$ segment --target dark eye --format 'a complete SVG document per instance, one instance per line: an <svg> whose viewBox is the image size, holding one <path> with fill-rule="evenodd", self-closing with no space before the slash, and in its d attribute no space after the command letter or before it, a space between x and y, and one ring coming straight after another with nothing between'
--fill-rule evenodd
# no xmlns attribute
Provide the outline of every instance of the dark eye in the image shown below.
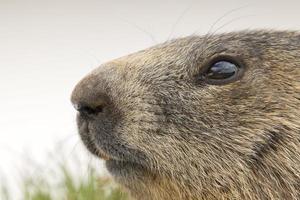
<svg viewBox="0 0 300 200"><path fill-rule="evenodd" d="M225 60L218 60L220 61L213 62L210 64L208 69L202 75L200 79L204 81L209 84L224 84L232 82L238 78L239 76L241 71L241 67L237 64L234 62L229 61Z"/></svg>

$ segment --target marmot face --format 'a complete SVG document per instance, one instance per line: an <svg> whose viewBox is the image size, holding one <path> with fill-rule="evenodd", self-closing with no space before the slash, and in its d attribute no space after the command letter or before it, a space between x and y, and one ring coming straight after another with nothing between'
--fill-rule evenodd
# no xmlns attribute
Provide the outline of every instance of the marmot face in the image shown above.
<svg viewBox="0 0 300 200"><path fill-rule="evenodd" d="M245 31L226 34L199 37L193 36L173 40L104 64L80 81L74 90L72 96L72 103L79 112L77 120L80 135L87 148L97 156L106 160L106 166L115 179L124 186L138 199L295 199L300 198L300 80L300 34L292 32Z"/></svg>

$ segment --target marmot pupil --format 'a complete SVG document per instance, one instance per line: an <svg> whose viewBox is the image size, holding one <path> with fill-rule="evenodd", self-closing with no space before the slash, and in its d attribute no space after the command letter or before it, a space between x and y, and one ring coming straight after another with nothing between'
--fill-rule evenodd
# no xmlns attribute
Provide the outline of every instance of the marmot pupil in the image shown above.
<svg viewBox="0 0 300 200"><path fill-rule="evenodd" d="M213 65L208 71L206 77L210 79L226 79L232 77L236 73L238 69L236 65L230 62L226 61L220 61L213 64Z"/></svg>

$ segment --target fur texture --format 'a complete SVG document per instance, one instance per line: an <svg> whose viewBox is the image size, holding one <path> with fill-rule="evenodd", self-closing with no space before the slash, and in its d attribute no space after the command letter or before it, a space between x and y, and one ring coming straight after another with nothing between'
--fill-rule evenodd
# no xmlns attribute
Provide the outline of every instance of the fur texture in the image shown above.
<svg viewBox="0 0 300 200"><path fill-rule="evenodd" d="M82 112L78 115L78 127L82 140L91 152L106 159L106 166L117 182L127 188L136 199L155 200L234 199L300 199L300 36L299 32L275 31L242 31L218 35L192 36L176 39L112 61L104 64L81 80L73 91L72 98L73 105L99 111L91 114ZM199 75L210 61L219 56L229 56L238 60L245 69L241 78L234 82L222 85L214 85L199 81Z"/></svg>

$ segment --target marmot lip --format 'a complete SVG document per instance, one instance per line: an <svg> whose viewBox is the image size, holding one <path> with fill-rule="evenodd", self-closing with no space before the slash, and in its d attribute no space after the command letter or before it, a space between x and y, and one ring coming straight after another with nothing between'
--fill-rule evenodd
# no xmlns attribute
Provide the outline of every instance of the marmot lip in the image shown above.
<svg viewBox="0 0 300 200"><path fill-rule="evenodd" d="M108 154L103 151L99 149L97 149L97 155L99 158L104 160L107 161L112 159Z"/></svg>

